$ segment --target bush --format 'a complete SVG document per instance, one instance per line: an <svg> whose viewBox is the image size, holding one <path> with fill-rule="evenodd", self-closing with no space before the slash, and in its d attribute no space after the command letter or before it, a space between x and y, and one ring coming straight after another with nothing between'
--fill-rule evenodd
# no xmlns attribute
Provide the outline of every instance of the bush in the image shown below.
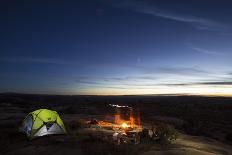
<svg viewBox="0 0 232 155"><path fill-rule="evenodd" d="M147 128L143 129L143 130L141 134L141 141L144 143L148 143L153 142L154 139L153 138L154 135L150 136L149 133L149 129L145 129Z"/></svg>
<svg viewBox="0 0 232 155"><path fill-rule="evenodd" d="M169 144L173 141L177 139L178 134L176 130L173 126L166 124L159 124L157 127L156 132L157 138L158 136L158 141L159 141L161 145L165 145Z"/></svg>

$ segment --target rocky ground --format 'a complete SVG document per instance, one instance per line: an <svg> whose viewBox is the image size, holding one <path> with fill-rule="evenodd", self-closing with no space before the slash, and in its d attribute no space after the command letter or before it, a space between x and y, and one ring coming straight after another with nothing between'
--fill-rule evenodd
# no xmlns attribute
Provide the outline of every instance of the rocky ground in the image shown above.
<svg viewBox="0 0 232 155"><path fill-rule="evenodd" d="M19 133L18 129L24 117L31 111L41 106L37 106L35 107L28 103L23 105L16 102L17 104L9 102L0 102L0 154L22 155L33 154L37 155L46 154L54 154L58 155L67 154L65 155L74 154L81 154L86 155L93 154L95 155L100 154L104 155L115 154L122 154L163 155L228 155L232 154L232 146L228 143L215 139L210 138L203 135L195 136L188 134L179 128L179 138L171 144L165 147L157 143L147 142L143 142L138 145L124 145L118 146L108 142L81 134L78 132L78 128L70 128L70 123L74 120L96 118L100 119L105 117L102 112L103 106L99 105L97 109L89 104L84 104L73 111L73 108L67 110L67 106L56 105L50 108L57 110L63 120L68 131L67 135L48 136L35 139L30 141L24 135ZM170 122L179 125L183 124L185 120L169 115L165 116L155 113L158 115L152 115L152 119L166 122ZM148 109L147 116L150 111ZM144 123L146 118L143 118ZM46 107L49 108L50 105Z"/></svg>

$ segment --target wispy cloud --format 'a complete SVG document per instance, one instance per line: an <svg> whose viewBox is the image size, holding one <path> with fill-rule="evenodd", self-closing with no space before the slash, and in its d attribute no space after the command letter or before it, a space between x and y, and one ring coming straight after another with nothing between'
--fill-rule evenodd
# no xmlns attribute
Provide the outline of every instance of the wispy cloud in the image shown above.
<svg viewBox="0 0 232 155"><path fill-rule="evenodd" d="M162 67L164 68L159 68L158 71L163 73L172 74L176 74L180 75L184 74L186 75L201 74L206 74L210 73L206 71L195 67L168 67L170 68L166 67L167 68Z"/></svg>
<svg viewBox="0 0 232 155"><path fill-rule="evenodd" d="M198 68L196 67L153 67L141 66L137 66L137 69L146 74L153 74L162 75L166 74L173 75L191 75L191 76L203 74L209 74L209 72Z"/></svg>
<svg viewBox="0 0 232 155"><path fill-rule="evenodd" d="M140 78L147 79L153 79L157 77L155 76L151 77L150 75L148 77L147 74L149 74L159 75L164 74L181 75L185 74L186 75L193 75L206 74L210 73L208 71L200 68L201 67L195 66L184 67L182 66L159 66L134 64L133 63L119 64L121 63L113 64L109 63L105 64L104 63L100 65L99 64L96 66L100 67L113 68L111 67L118 68L124 68L139 72L139 73L144 76L140 76ZM129 76L127 77L124 78L133 78Z"/></svg>
<svg viewBox="0 0 232 155"><path fill-rule="evenodd" d="M98 77L87 76L83 77L76 77L76 78L75 82L79 84L90 85L108 85L106 84L115 85L133 86L139 86L141 85L136 82L147 81L156 81L154 80L158 78L150 77L137 77L139 76L129 77Z"/></svg>
<svg viewBox="0 0 232 155"><path fill-rule="evenodd" d="M102 85L105 83L101 82L97 82L93 80L84 80L78 79L74 81L78 83L78 84L82 84L93 85Z"/></svg>
<svg viewBox="0 0 232 155"><path fill-rule="evenodd" d="M190 48L197 52L199 52L205 54L212 55L221 56L225 56L226 54L226 53L215 51L205 49L196 47L192 47Z"/></svg>
<svg viewBox="0 0 232 155"><path fill-rule="evenodd" d="M232 81L215 81L213 82L202 82L190 83L192 82L188 83L178 83L170 84L166 84L164 85L171 86L195 86L200 85L215 86L226 86L224 85L232 86Z"/></svg>
<svg viewBox="0 0 232 155"><path fill-rule="evenodd" d="M186 43L186 46L191 49L195 51L196 52L205 54L209 55L222 56L227 56L228 54L227 53L223 51L224 52L220 51L210 50L204 48L198 47L194 45L191 43Z"/></svg>
<svg viewBox="0 0 232 155"><path fill-rule="evenodd" d="M4 58L0 58L0 62L7 63L34 63L49 64L73 64L73 62L63 60L59 59L49 58L40 58L24 57L6 57Z"/></svg>
<svg viewBox="0 0 232 155"><path fill-rule="evenodd" d="M212 20L204 18L194 16L190 15L182 14L174 12L176 11L161 9L157 8L156 6L152 4L148 4L147 2L143 1L130 1L132 0L128 1L114 2L114 6L121 8L129 9L133 11L142 13L170 20L186 23L190 24L196 28L201 30L218 31L223 31L223 30L228 28L225 24Z"/></svg>
<svg viewBox="0 0 232 155"><path fill-rule="evenodd" d="M128 67L132 70L137 70L138 74L133 76L132 75L128 76L116 76L112 77L96 76L78 76L74 77L76 83L88 85L104 85L108 84L113 85L137 86L149 86L155 86L160 84L160 82L173 80L178 81L177 78L179 79L183 78L188 79L187 77L191 78L192 79L197 79L200 77L211 77L213 74L210 72L200 69L197 67L159 67L145 66L129 65ZM141 76L138 75L140 74Z"/></svg>
<svg viewBox="0 0 232 155"><path fill-rule="evenodd" d="M161 81L154 82L156 81L145 82L139 81L141 82L133 82L135 81L127 82L123 81L119 83L117 83L109 82L111 83L97 82L89 80L83 81L78 80L76 81L79 85L80 84L85 87L85 86L89 87L104 88L129 89L154 89L165 86L172 87L177 87L196 86L232 86L232 81L220 81L202 82L190 82L180 83L176 83L160 82Z"/></svg>
<svg viewBox="0 0 232 155"><path fill-rule="evenodd" d="M100 77L84 76L76 77L75 81L78 85L82 86L93 87L111 87L129 89L135 88L138 89L154 89L161 86L168 86L181 85L178 83L176 84L175 82L183 82L180 84L185 85L190 84L190 82L193 82L197 80L198 76L202 76L207 77L209 73L205 71L199 69L193 68L171 68L166 67L168 68L159 68L155 70L144 68L142 68L143 70L143 76L129 76L107 77ZM191 75L192 81L187 78L190 74ZM193 78L193 75L196 75L197 78ZM164 75L164 74L168 74L169 76ZM187 84L184 83L186 82Z"/></svg>
<svg viewBox="0 0 232 155"><path fill-rule="evenodd" d="M200 69L197 67L156 67L134 66L129 67L135 67L139 69L142 76L135 75L135 76L129 75L131 76L114 76L108 77L102 76L85 76L75 77L76 79L75 81L77 85L83 88L95 89L100 89L129 90L127 91L134 90L143 90L141 91L147 90L147 91L151 90L155 90L170 89L175 88L179 89L188 88L206 88L210 87L221 88L228 87L232 86L232 81L227 77L230 77L230 72L222 73L223 76L217 77L218 74Z"/></svg>
<svg viewBox="0 0 232 155"><path fill-rule="evenodd" d="M223 81L218 81L214 82L208 82L200 83L198 84L209 85L232 85L232 81L227 81L229 82Z"/></svg>

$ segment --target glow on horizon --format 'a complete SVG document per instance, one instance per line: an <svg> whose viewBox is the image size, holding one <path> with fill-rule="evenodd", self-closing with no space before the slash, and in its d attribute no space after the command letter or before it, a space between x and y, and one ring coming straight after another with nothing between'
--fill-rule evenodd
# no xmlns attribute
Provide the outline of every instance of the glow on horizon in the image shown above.
<svg viewBox="0 0 232 155"><path fill-rule="evenodd" d="M168 94L172 95L179 94L198 95L209 96L232 96L232 86L228 85L222 86L210 86L199 85L195 86L177 86L173 87L161 86L153 88L144 88L140 89L132 88L124 89L104 88L96 88L86 89L75 93L74 91L73 94L92 95L141 95L152 94L157 95Z"/></svg>

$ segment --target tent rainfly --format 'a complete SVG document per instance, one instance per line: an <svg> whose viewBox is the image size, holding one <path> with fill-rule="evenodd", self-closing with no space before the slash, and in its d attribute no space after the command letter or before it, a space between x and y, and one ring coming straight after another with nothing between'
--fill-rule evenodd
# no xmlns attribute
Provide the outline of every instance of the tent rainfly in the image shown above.
<svg viewBox="0 0 232 155"><path fill-rule="evenodd" d="M62 120L61 119L56 111L54 111L46 109L39 109L28 114L24 120L20 128L18 129L22 132L26 134L29 139L33 139L33 138L42 136L46 135L57 134L66 134L66 130Z"/></svg>

